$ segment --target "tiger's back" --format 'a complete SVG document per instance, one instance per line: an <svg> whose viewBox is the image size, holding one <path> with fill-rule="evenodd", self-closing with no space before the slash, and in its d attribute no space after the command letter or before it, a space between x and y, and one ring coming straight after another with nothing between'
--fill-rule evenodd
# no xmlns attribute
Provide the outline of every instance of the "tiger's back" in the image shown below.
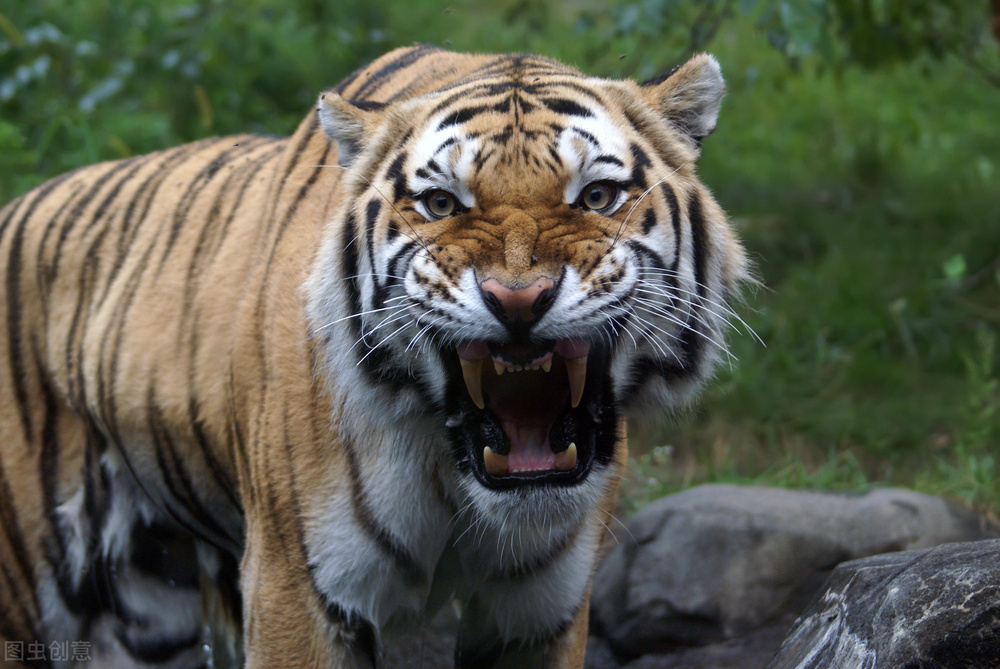
<svg viewBox="0 0 1000 669"><path fill-rule="evenodd" d="M486 623L464 627L456 660L463 666L505 666L542 660L566 667L581 662L589 575L624 460L622 406L648 407L686 396L712 365L726 316L723 303L745 271L743 257L718 208L693 176L699 121L677 115L678 140L620 84L598 95L593 81L549 60L528 56L469 56L418 46L393 52L350 76L286 139L245 136L215 139L69 173L44 184L0 211L0 256L6 291L0 306L0 565L0 638L19 642L84 640L101 661L192 667L204 661L205 615L229 620L242 629L251 666L273 662L360 667L377 658L381 634L448 596L460 596ZM649 286L631 311L582 333L508 305L509 295L530 293L535 314L546 291L564 291L546 310L569 309L567 269L589 301L642 271ZM566 394L563 413L520 417L497 382L479 375L484 359L502 360L516 350L571 377L543 391L515 385L515 392ZM421 315L419 304L462 305L466 265L475 266L485 305L474 319L498 318L510 334L475 334L468 323L447 332L447 314ZM513 420L520 432L552 423L552 449L567 448L569 429L579 444L550 456L502 435L485 457L480 442ZM519 173L579 194L587 184L613 183L621 205L579 213L582 193L567 205ZM601 105L611 105L646 142L617 143L592 134ZM394 302L410 305L414 328L409 347L385 337ZM428 188L442 188L459 204L444 218L426 212ZM691 89L692 72L677 85L682 111L716 94ZM440 226L475 215L487 221L473 237ZM623 236L634 246L620 268L604 269ZM574 377L571 365L589 348L592 367ZM561 229L583 215L590 224L567 237ZM661 307L643 304L670 289L676 297ZM537 468L516 475L508 457ZM544 224L543 208L558 212L559 223ZM676 258L650 261L664 244ZM652 173L660 163L674 172L658 181ZM473 561L483 573L464 577Z"/></svg>

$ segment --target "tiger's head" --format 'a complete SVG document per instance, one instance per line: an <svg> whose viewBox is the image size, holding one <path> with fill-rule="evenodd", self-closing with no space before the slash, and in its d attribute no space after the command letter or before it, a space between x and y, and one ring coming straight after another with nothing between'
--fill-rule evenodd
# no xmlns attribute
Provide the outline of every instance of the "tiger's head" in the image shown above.
<svg viewBox="0 0 1000 669"><path fill-rule="evenodd" d="M425 421L447 433L457 471L482 499L500 500L504 494L538 495L540 491L588 489L614 461L622 415L662 414L683 402L706 376L725 347L730 298L746 272L746 259L721 210L694 173L701 142L715 127L724 88L717 60L700 54L669 75L641 84L595 78L541 57L508 56L436 89L382 103L347 101L335 93L324 94L318 107L322 127L337 145L344 174L341 209L307 286L312 325L325 335L329 372L351 412L386 421Z"/></svg>

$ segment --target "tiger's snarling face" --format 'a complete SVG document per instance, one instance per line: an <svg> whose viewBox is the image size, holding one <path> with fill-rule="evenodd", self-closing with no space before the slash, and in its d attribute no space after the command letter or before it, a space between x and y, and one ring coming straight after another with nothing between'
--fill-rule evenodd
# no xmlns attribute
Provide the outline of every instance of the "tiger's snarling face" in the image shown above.
<svg viewBox="0 0 1000 669"><path fill-rule="evenodd" d="M511 56L430 94L398 101L351 104L332 92L321 99L319 116L328 134L338 142L345 175L345 233L331 242L312 279L312 318L317 329L341 327L328 348L339 369L357 369L359 384L392 391L358 396L357 411L378 411L399 421L427 415L445 426L459 470L487 491L574 488L614 460L622 415L650 409L661 414L683 400L722 352L730 292L744 273L744 257L720 210L693 173L701 138L713 131L724 86L715 59L700 55L668 77L642 85L592 78L542 58Z"/></svg>

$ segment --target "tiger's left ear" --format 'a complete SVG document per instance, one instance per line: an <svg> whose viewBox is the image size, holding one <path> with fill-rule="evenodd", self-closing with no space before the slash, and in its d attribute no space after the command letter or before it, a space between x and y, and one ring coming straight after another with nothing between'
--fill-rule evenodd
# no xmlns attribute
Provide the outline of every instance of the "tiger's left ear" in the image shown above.
<svg viewBox="0 0 1000 669"><path fill-rule="evenodd" d="M715 131L722 99L725 93L725 85L718 62L712 55L698 54L678 68L667 74L642 83L641 90L647 103L659 110L667 120L683 133L697 142Z"/></svg>
<svg viewBox="0 0 1000 669"><path fill-rule="evenodd" d="M373 135L381 115L377 112L386 106L380 103L368 103L358 104L347 101L336 92L329 91L320 95L318 110L320 122L327 136L338 145L338 164L345 167L351 164L359 153L363 150L366 142Z"/></svg>

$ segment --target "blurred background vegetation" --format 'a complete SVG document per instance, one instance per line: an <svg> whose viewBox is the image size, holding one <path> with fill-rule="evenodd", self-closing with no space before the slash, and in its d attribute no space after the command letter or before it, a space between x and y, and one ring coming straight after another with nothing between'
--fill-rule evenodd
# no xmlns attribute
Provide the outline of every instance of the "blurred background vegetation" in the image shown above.
<svg viewBox="0 0 1000 669"><path fill-rule="evenodd" d="M721 61L730 89L717 133L706 141L699 173L731 215L754 259L763 287L749 294L740 312L763 344L741 327L733 333L732 352L740 361L722 369L695 408L659 428L633 431L633 465L623 498L627 510L666 492L707 480L856 491L879 485L904 485L958 499L994 514L1000 509L1000 254L1000 0L642 0L631 2L496 0L488 4L457 0L446 6L426 0L158 0L15 0L0 7L0 201L6 201L55 174L87 163L138 154L197 138L235 132L289 134L322 90L391 47L420 42L473 51L526 51L546 54L602 76L644 78L669 69L696 51L712 51Z"/></svg>

